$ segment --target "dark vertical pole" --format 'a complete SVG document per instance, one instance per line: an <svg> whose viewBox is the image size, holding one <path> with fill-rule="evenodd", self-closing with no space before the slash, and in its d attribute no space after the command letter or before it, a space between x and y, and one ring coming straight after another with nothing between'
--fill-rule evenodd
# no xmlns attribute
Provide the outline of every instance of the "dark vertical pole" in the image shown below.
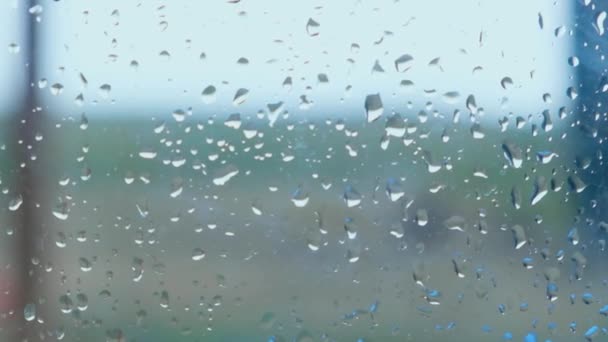
<svg viewBox="0 0 608 342"><path fill-rule="evenodd" d="M18 213L15 217L17 258L15 272L18 272L16 292L17 297L15 312L16 323L15 340L23 340L32 341L37 339L38 329L43 326L34 321L25 322L23 311L26 304L30 303L35 304L39 312L37 287L39 271L43 266L31 261L40 257L40 249L35 246L39 240L41 225L39 211L36 206L41 200L41 167L39 159L32 161L31 156L37 154L35 135L42 127L42 113L34 110L38 106L36 93L37 85L37 66L38 52L36 15L28 14L28 9L37 4L36 0L27 0L19 10L22 17L23 41L22 52L24 56L23 76L25 80L24 96L13 122L15 137L12 141L15 165L15 176L17 191L23 198L23 203ZM20 167L20 163L25 163L25 167Z"/></svg>

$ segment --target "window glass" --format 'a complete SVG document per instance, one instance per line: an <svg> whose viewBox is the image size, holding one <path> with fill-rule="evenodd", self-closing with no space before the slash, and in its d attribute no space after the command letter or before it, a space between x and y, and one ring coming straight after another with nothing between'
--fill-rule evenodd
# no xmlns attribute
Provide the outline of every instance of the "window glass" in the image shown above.
<svg viewBox="0 0 608 342"><path fill-rule="evenodd" d="M26 77L27 67L15 68L32 87L25 107L40 106L38 118L15 124L37 131L32 140L7 144L8 173L23 175L21 182L8 180L5 210L32 242L22 272L31 284L17 310L5 310L7 319L19 316L20 333L29 339L136 341L163 340L248 341L599 341L606 337L607 296L604 144L606 113L603 102L608 89L604 61L606 4L590 1L348 1L89 1L61 0L15 11L29 14L26 20L36 53L21 58L37 67ZM37 148L31 173L21 172L30 142ZM36 203L15 208L20 192Z"/></svg>

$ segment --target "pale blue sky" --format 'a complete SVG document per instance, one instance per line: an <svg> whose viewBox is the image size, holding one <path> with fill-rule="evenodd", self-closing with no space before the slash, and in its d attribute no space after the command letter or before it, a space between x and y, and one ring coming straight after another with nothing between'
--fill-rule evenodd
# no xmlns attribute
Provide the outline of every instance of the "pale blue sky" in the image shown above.
<svg viewBox="0 0 608 342"><path fill-rule="evenodd" d="M569 103L565 89L573 83L574 69L567 64L567 58L572 55L571 6L567 1L540 0L486 1L473 0L383 1L302 1L244 0L236 4L220 1L186 1L172 2L150 1L129 2L119 1L64 0L45 4L40 31L44 54L40 61L40 75L53 83L62 83L65 89L60 96L52 96L48 88L42 91L47 108L61 115L79 115L83 110L91 115L152 116L169 116L172 109L193 107L195 112L242 112L250 115L272 102L285 101L285 109L297 115L343 115L350 113L364 119L363 104L366 94L380 93L387 109L403 111L407 100L419 105L432 100L438 109L451 112L454 106L464 109L465 97L474 93L477 101L493 117L513 111L525 115L543 110L549 106L542 101L542 93L551 93L553 101L549 108L556 108ZM405 53L415 57L411 69L403 73L395 71L394 60ZM217 87L217 101L209 106L201 101L201 90L210 85ZM250 89L249 96L243 105L235 107L231 100L239 88ZM461 95L456 104L445 104L440 94L457 90ZM317 36L309 36L305 25L310 17L320 23ZM315 104L307 111L299 109L300 97L303 93ZM403 79L412 80L416 86L408 93L398 86ZM500 80L507 76L513 78L514 86L507 90L501 89ZM98 88L105 83L113 87L108 98L102 96ZM289 92L281 86L287 75L293 78L293 88ZM384 74L371 74L376 59L385 70ZM74 99L81 92L85 98L84 107L75 106ZM319 85L317 77L321 72L328 76L329 84ZM555 37L555 29L563 24L566 31L562 37ZM235 62L242 56L251 61L246 67ZM509 106L500 108L501 98L509 97ZM438 57L441 68L427 65ZM78 73L85 75L89 85L83 86ZM538 14L543 15L544 29L539 29ZM356 54L351 50L352 42L361 46ZM136 71L130 66L132 59L140 64ZM161 51L169 51L170 59L160 56ZM475 66L481 66L483 70L473 74ZM348 85L353 86L349 94L344 93ZM430 89L436 90L436 96L427 94ZM204 51L206 59L199 59Z"/></svg>

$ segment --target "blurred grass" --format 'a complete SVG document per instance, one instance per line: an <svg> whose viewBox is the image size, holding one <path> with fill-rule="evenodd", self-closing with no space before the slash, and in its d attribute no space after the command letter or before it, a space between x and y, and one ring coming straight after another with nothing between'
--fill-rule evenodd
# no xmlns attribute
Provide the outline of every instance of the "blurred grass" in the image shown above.
<svg viewBox="0 0 608 342"><path fill-rule="evenodd" d="M535 247L548 237L564 237L582 196L551 192L535 207L528 205L536 174L549 176L554 167L565 182L567 173L557 165L568 165L575 155L570 144L531 137L528 129L500 134L488 128L485 140L472 140L466 124L453 126L449 144L439 143L442 126L427 124L431 136L407 147L393 137L387 151L379 150L382 123L346 122L359 136L350 138L319 120L312 131L306 123L296 123L290 132L282 122L273 128L257 126L265 138L246 141L242 133L223 126L220 118L199 132L195 122L175 123L168 118L163 134L152 133L158 122L90 118L87 130L80 130L78 120L65 120L45 133L40 160L48 177L47 202L41 205L41 215L49 225L47 234L39 239L44 248L43 263L51 262L58 271L42 274L40 285L48 299L41 309L49 326L65 326L69 340L98 340L108 329L121 328L128 340L264 341L271 335L283 335L288 340L303 328L318 336L324 331L340 342L367 336L376 341L470 340L489 337L480 330L484 323L494 326L493 339L501 335L503 330L528 331L530 319L545 312L544 286L532 287L532 277L518 262L530 249L513 252L512 232L499 230L500 225L524 225ZM432 286L442 291L445 300L428 317L419 310L428 306L422 298L424 292L412 281L412 268L424 263ZM345 216L353 217L358 228L362 259L354 265L345 260L348 243L341 244ZM402 182L407 195L416 199L404 223L402 203L390 203L383 191L388 177L406 178ZM505 137L531 149L522 169L503 168L502 142ZM81 313L58 316L58 297L68 292L88 294L89 308ZM451 157L454 170L428 174L420 150L429 150L439 162L445 156ZM328 234L321 237L326 246L312 254L305 245L317 228L314 211L320 212ZM241 173L221 188L210 182L223 161L237 166ZM367 316L345 324L341 317L355 309L369 307L376 299L382 303L373 323ZM361 209L347 209L341 197L345 184L352 184L364 197ZM471 259L465 280L456 279L450 259L461 253ZM455 214L466 218L468 234L447 231L441 222ZM530 311L500 319L495 307L504 302L515 311L522 300L530 302ZM300 185L310 193L310 203L303 209L293 207L289 195ZM69 197L69 219L60 222L50 214L59 197ZM535 150L553 149L560 154L559 160L543 166L534 160ZM509 202L512 185L520 185L524 201L522 209L516 211ZM485 209L490 233L484 237L472 227L479 219L478 209ZM428 209L430 222L424 229L411 222L417 208ZM144 261L144 276L140 283L133 283L132 261L136 256ZM269 329L260 328L259 321L265 312L275 312L278 321ZM183 178L184 191L177 199L170 198L171 183L177 177ZM171 299L170 309L159 308L159 292L167 289ZM473 272L478 265L490 270L492 276L476 282ZM405 239L396 240L387 233L393 226L404 225ZM563 310L554 317L565 331L572 316ZM155 160L144 160L137 155L145 147L159 152ZM194 247L202 247L208 255L200 262L190 259ZM94 264L90 273L79 270L78 258L85 257ZM161 163L176 157L186 157L187 163L179 168ZM294 146L295 161L284 163L279 154ZM358 146L359 156L351 158L344 147L348 140ZM54 245L60 231L68 237L68 247L61 249ZM434 195L428 191L429 183L443 183L447 189ZM451 320L457 323L453 331L434 331L435 324L447 325ZM473 178L474 168L484 168L490 179ZM141 327L135 325L137 310L148 312ZM151 214L142 219L135 205L147 205ZM218 139L234 146L235 152L220 151ZM83 167L91 168L91 180L80 180ZM325 192L320 185L322 179L332 180L333 187ZM125 184L124 177L130 170L136 178L132 185ZM260 162L252 155L272 152L272 157ZM211 303L214 295L223 297L223 304L215 308ZM263 142L263 148L245 153L244 148ZM250 209L254 201L264 213L258 217ZM148 186L137 178L143 173L151 175ZM67 176L72 181L65 187L56 181ZM543 214L542 226L533 222L536 214ZM209 161L206 155L219 153L218 161ZM108 299L98 296L104 289L112 293ZM268 185L278 185L277 193L268 192ZM187 337L180 331L186 327L193 329ZM194 163L206 165L200 170L191 169ZM75 241L80 234L87 236L86 242ZM400 328L398 336L390 336L394 327ZM459 304L458 293L464 294L464 304ZM159 139L174 141L170 148ZM564 282L562 291L574 286ZM214 231L206 226L217 222ZM558 128L549 135L558 136ZM224 235L229 230L235 237Z"/></svg>

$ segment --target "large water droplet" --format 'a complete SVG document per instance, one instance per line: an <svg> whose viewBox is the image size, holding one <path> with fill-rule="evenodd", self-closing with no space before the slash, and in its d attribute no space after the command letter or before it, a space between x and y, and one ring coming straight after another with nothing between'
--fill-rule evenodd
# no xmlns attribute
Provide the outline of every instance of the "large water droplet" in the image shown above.
<svg viewBox="0 0 608 342"><path fill-rule="evenodd" d="M603 35L605 31L604 22L607 16L607 12L605 11L601 11L595 15L594 21L593 25L596 30L597 34L601 36Z"/></svg>
<svg viewBox="0 0 608 342"><path fill-rule="evenodd" d="M370 123L376 120L382 116L384 109L380 94L371 94L366 96L364 107L365 107L367 122Z"/></svg>
<svg viewBox="0 0 608 342"><path fill-rule="evenodd" d="M220 186L225 185L228 181L239 173L239 170L233 165L227 165L217 171L214 178L213 179L213 184Z"/></svg>
<svg viewBox="0 0 608 342"><path fill-rule="evenodd" d="M394 64L397 71L400 72L404 72L408 70L412 67L414 59L411 55L408 54L404 54L395 60Z"/></svg>

